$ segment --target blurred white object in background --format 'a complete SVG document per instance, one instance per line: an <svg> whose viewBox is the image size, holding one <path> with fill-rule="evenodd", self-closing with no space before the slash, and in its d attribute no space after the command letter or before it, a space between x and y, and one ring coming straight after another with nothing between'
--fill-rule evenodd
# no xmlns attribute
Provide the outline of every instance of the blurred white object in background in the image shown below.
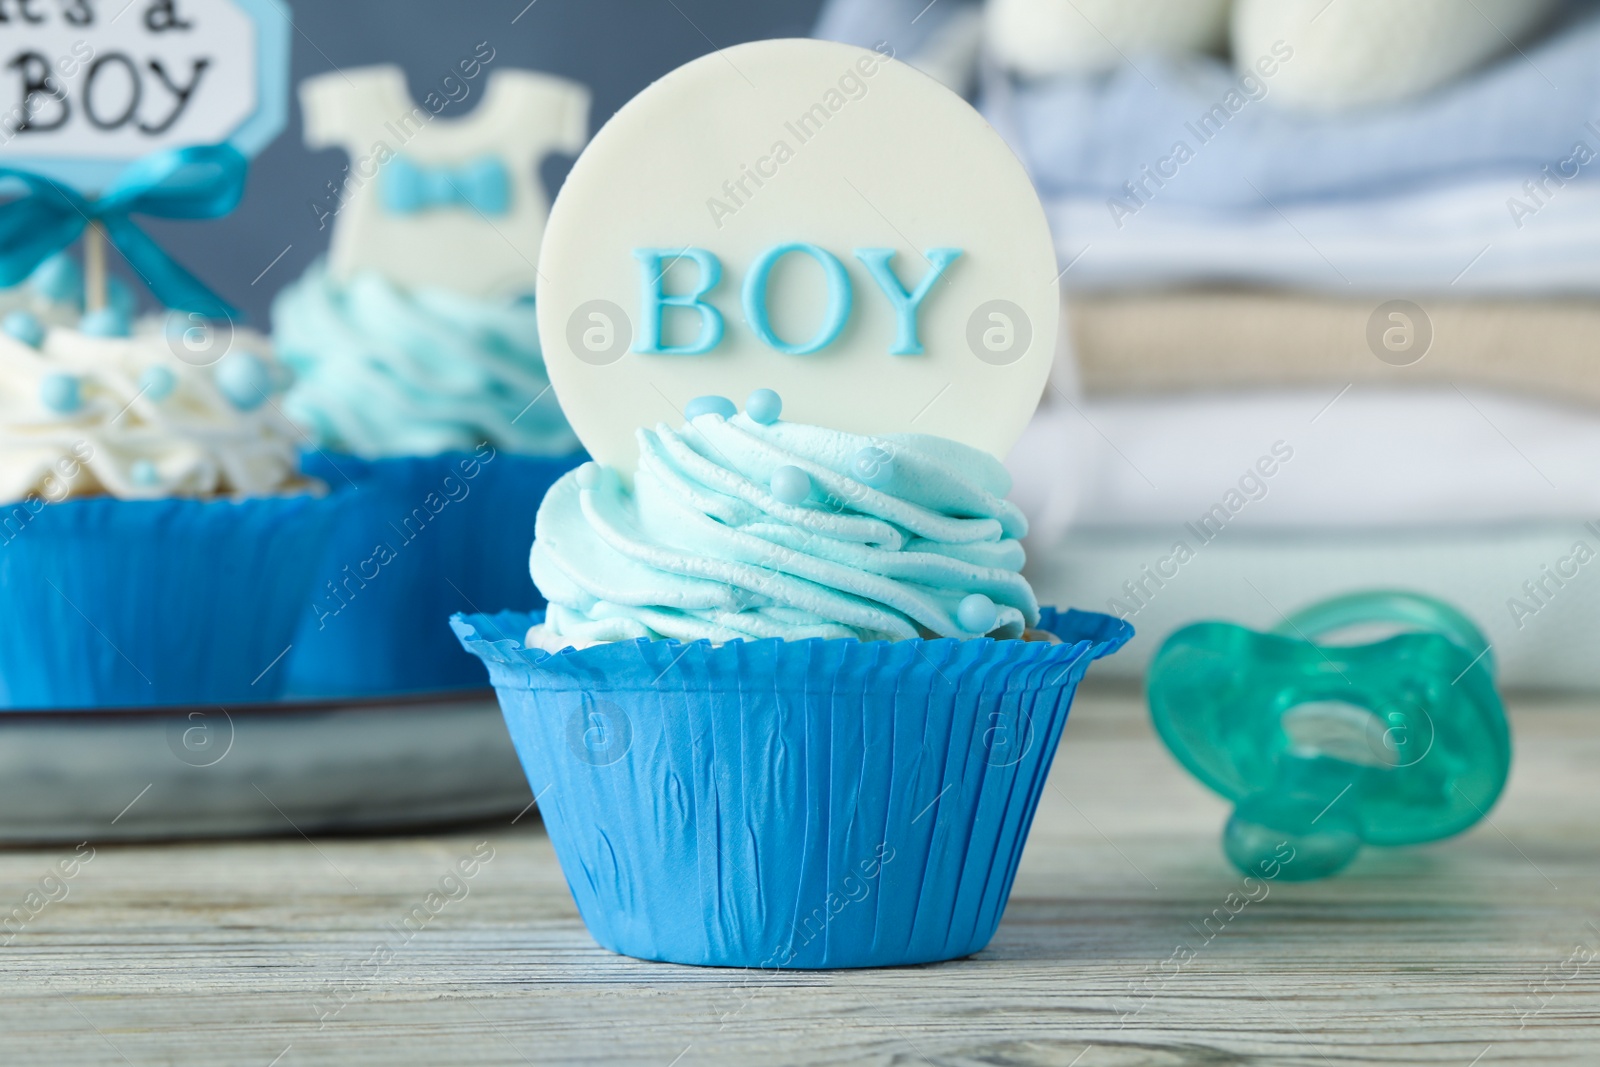
<svg viewBox="0 0 1600 1067"><path fill-rule="evenodd" d="M974 90L983 33L983 15L979 7L963 7L957 9L923 41L913 55L899 57L961 95L969 96Z"/></svg>
<svg viewBox="0 0 1600 1067"><path fill-rule="evenodd" d="M1324 533L1570 521L1574 529L1600 512L1600 410L1485 390L1434 385L1408 389L1365 383L1343 387L1129 393L1068 398L1053 389L1007 460L1018 505L1068 510L1072 529L1181 529L1185 523L1198 524L1227 497L1230 529ZM1029 536L1030 551L1065 531L1061 522L1035 522ZM1239 484L1254 469L1262 475Z"/></svg>
<svg viewBox="0 0 1600 1067"><path fill-rule="evenodd" d="M1211 51L1219 48L1226 36L1229 0L990 0L986 9L987 47L1002 67L1028 78L1101 72L1115 67L1129 57L1137 54Z"/></svg>
<svg viewBox="0 0 1600 1067"><path fill-rule="evenodd" d="M1179 627L1203 619L1230 619L1264 630L1307 603L1360 588L1404 587L1439 597L1467 612L1492 640L1502 682L1511 686L1600 690L1600 661L1593 653L1593 635L1600 630L1600 603L1594 584L1600 561L1600 484L1591 476L1600 460L1600 411L1471 389L1357 387L1066 397L1055 389L1006 462L1016 482L1010 495L1031 517L1025 573L1041 602L1118 613L1133 622L1138 636L1103 673L1109 677L1138 678L1163 639Z"/></svg>
<svg viewBox="0 0 1600 1067"><path fill-rule="evenodd" d="M1560 5L1557 0L1365 0L1237 0L1232 19L1232 48L1235 58L1269 54L1274 42L1285 41L1294 51L1292 60L1283 63L1273 83L1274 98L1279 105L1326 112L1389 103L1425 93L1476 67L1540 25Z"/></svg>

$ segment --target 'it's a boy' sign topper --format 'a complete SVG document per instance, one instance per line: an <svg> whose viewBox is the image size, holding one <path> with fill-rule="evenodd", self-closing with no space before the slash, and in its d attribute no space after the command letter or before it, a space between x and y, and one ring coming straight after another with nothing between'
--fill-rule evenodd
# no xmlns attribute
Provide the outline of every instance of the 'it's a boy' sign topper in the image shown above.
<svg viewBox="0 0 1600 1067"><path fill-rule="evenodd" d="M0 0L0 166L22 168L88 193L108 185L131 162L160 151L197 145L230 145L249 158L282 130L287 114L289 11L277 0Z"/></svg>
<svg viewBox="0 0 1600 1067"><path fill-rule="evenodd" d="M712 393L740 401L757 388L773 388L784 398L784 416L861 433L917 432L949 437L1003 456L1021 433L1045 386L1059 322L1058 269L1043 209L1020 162L972 107L937 82L883 53L812 39L744 44L694 61L661 79L616 113L576 162L554 206L541 251L538 305L540 336L551 380L575 431L596 460L633 470L636 428L678 421L688 400Z"/></svg>

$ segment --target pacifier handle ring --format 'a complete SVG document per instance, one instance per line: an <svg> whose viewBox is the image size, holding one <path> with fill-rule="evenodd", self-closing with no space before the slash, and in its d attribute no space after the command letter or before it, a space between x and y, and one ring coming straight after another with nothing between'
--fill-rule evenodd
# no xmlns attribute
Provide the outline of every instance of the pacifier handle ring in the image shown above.
<svg viewBox="0 0 1600 1067"><path fill-rule="evenodd" d="M1270 632L1280 635L1310 640L1354 626L1376 623L1396 623L1413 630L1438 634L1464 650L1493 677L1494 663L1488 642L1470 619L1452 606L1426 595L1400 590L1370 590L1330 598L1294 612Z"/></svg>

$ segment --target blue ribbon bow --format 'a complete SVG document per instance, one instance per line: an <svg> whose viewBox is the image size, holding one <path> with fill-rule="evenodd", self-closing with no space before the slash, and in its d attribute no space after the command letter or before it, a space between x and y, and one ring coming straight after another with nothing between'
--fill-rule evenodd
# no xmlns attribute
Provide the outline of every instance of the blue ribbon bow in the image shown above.
<svg viewBox="0 0 1600 1067"><path fill-rule="evenodd" d="M489 155L458 167L421 165L404 156L397 156L383 167L382 202L386 210L395 215L408 215L436 207L465 206L489 216L504 215L510 208L510 178L504 163Z"/></svg>
<svg viewBox="0 0 1600 1067"><path fill-rule="evenodd" d="M92 221L99 222L109 239L153 293L167 307L211 317L239 319L239 312L209 289L159 247L129 216L135 214L177 219L217 218L231 212L242 198L249 163L236 148L225 144L182 148L156 153L133 162L99 197L88 197L42 174L0 167L0 179L14 179L27 187L27 194L0 205L0 286L14 286L28 277L45 259L71 245Z"/></svg>

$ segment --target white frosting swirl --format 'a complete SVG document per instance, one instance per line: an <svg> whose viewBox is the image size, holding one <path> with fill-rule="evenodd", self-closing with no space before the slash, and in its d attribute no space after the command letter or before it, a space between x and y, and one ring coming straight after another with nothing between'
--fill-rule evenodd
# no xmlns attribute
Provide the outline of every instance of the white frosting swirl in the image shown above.
<svg viewBox="0 0 1600 1067"><path fill-rule="evenodd" d="M106 494L129 500L177 496L260 495L306 487L297 466L299 435L270 394L284 385L286 375L274 360L267 339L251 331L237 330L223 359L204 367L177 357L167 339L162 318L141 320L130 337L98 337L61 327L48 328L39 347L0 331L0 501L10 503L37 495L49 501Z"/></svg>

